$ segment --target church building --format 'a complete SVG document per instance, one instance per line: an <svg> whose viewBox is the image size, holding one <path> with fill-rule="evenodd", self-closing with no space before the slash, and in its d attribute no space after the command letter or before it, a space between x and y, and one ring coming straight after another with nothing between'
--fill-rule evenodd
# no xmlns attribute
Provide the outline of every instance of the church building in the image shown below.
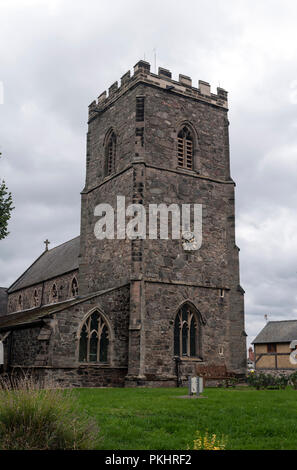
<svg viewBox="0 0 297 470"><path fill-rule="evenodd" d="M46 240L45 252L7 289L1 288L0 339L4 347L4 363L1 370L10 373L31 372L42 380L51 379L63 386L175 386L186 382L188 375L196 375L199 367L224 366L229 371L240 374L246 371L246 335L244 329L244 292L239 281L239 250L235 241L234 182L230 175L228 105L227 92L221 88L212 94L209 83L201 81L194 87L190 77L181 74L176 81L168 69L159 68L158 73L152 73L148 62L141 60L135 65L133 75L129 71L89 106L86 161L86 182L81 194L81 236L50 249ZM131 236L98 237L95 230L99 217L97 206L105 203L116 209L119 196L124 197L126 205L142 205L149 214L149 206L179 207L196 204L201 208L201 240L197 240L189 225L180 238L168 237ZM117 227L121 215L115 214L114 222ZM124 207L121 216L126 216Z"/></svg>

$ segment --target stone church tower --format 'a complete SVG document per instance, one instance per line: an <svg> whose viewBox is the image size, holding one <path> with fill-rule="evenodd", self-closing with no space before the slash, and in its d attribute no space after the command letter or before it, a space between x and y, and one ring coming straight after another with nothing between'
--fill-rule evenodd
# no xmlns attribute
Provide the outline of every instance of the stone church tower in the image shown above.
<svg viewBox="0 0 297 470"><path fill-rule="evenodd" d="M42 376L51 375L64 384L81 385L172 386L185 380L189 374L196 374L200 369L220 365L240 374L245 371L246 355L246 336L244 330L243 290L240 286L238 249L235 243L234 182L230 177L227 92L220 88L213 94L208 83L199 80L199 87L193 87L189 77L180 74L178 81L172 79L170 71L159 67L158 74L150 73L150 63L138 61L131 77L128 71L121 79L121 84L115 83L89 106L85 187L82 192L81 219L81 237L44 253L8 290L8 314L0 319L0 335L10 348L6 368L26 367L38 369ZM168 239L150 239L147 232L145 238L120 236L115 232L115 238L97 239L94 229L98 218L95 208L100 204L108 204L116 210L119 196L125 197L125 205L118 213L125 218L125 208L131 204L141 204L149 214L149 205L171 205L198 204L202 206L202 243L199 249L187 250L185 240L172 238L169 233ZM51 301L40 298L40 304L27 315L23 304L15 307L30 292L36 298L41 281L51 286ZM26 348L20 337L21 328L26 328L27 347L26 360L17 350L17 346ZM63 290L71 293L62 298L58 283L68 286ZM26 325L20 320L20 315L26 316ZM28 279L32 267L37 272ZM117 228L119 215L113 220ZM49 265L53 271L46 275Z"/></svg>

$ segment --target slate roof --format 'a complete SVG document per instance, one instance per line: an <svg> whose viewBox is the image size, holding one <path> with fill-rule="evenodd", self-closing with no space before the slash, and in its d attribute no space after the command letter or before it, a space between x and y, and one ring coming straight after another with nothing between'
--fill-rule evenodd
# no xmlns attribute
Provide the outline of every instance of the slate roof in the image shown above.
<svg viewBox="0 0 297 470"><path fill-rule="evenodd" d="M44 318L62 311L75 305L80 304L114 290L118 287L111 288L70 299L54 304L50 304L25 310L18 312L8 314L4 316L0 317L0 332L7 331L15 328L27 326L31 325L32 323L41 322Z"/></svg>
<svg viewBox="0 0 297 470"><path fill-rule="evenodd" d="M80 238L79 236L75 238L47 251L44 251L40 257L13 283L8 290L8 294L20 289L31 286L33 285L72 271L78 269L78 259L80 247Z"/></svg>
<svg viewBox="0 0 297 470"><path fill-rule="evenodd" d="M0 316L5 315L6 315L7 311L7 303L8 297L7 292L7 288L1 287L0 288Z"/></svg>
<svg viewBox="0 0 297 470"><path fill-rule="evenodd" d="M285 343L290 342L297 339L297 320L288 320L284 321L276 321L268 322L266 325L257 336L252 343L253 344L278 343Z"/></svg>

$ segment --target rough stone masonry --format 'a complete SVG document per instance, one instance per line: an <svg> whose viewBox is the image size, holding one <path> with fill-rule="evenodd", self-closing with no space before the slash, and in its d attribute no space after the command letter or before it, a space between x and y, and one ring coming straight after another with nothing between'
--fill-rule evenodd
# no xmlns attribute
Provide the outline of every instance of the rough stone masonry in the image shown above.
<svg viewBox="0 0 297 470"><path fill-rule="evenodd" d="M227 92L219 87L215 95L207 82L199 81L198 87L193 87L191 78L180 74L179 80L173 80L170 71L159 67L158 74L150 73L150 63L141 60L135 65L133 76L128 72L122 77L120 85L116 82L89 106L86 167L86 183L81 195L81 236L46 252L8 289L8 312L0 318L0 338L4 341L5 359L4 370L13 373L30 369L42 379L51 378L65 386L174 386L184 382L189 374L196 374L200 367L223 366L235 373L244 373L246 364L246 335L244 329L244 290L240 287L238 249L235 240L234 183L230 175ZM142 204L146 208L151 204L202 204L202 248L189 252L184 250L181 239L97 239L94 234L94 207L103 202L115 207L118 195L125 196L127 204Z"/></svg>

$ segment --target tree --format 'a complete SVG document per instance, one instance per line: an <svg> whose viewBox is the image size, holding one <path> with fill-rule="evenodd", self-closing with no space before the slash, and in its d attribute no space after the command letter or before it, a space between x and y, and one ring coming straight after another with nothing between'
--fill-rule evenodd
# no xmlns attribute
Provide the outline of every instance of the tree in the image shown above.
<svg viewBox="0 0 297 470"><path fill-rule="evenodd" d="M8 227L8 222L11 216L11 212L14 208L13 205L12 196L10 192L9 192L4 180L0 181L0 240L4 239L9 233L7 229Z"/></svg>

